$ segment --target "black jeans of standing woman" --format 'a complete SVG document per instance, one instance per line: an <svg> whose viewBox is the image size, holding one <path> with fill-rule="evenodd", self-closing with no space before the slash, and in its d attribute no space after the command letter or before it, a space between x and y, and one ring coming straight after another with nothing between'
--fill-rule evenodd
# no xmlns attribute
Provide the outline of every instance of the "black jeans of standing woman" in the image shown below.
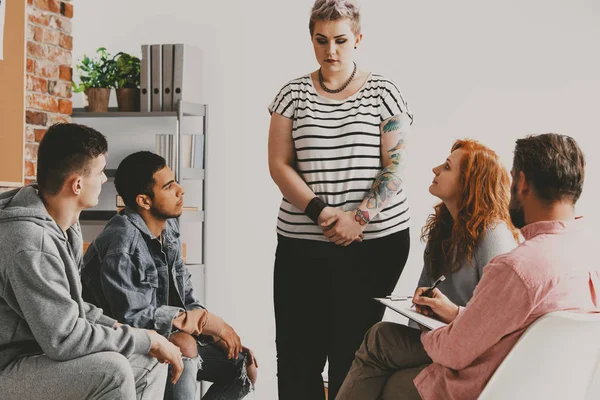
<svg viewBox="0 0 600 400"><path fill-rule="evenodd" d="M371 298L387 296L394 288L402 272L408 257L410 246L409 229L380 238L369 240L343 247L327 242L290 238L279 235L274 272L274 296L279 400L320 400L325 398L322 375L326 360L329 359L329 399L333 400L341 386L367 330L382 319L385 307Z"/></svg>

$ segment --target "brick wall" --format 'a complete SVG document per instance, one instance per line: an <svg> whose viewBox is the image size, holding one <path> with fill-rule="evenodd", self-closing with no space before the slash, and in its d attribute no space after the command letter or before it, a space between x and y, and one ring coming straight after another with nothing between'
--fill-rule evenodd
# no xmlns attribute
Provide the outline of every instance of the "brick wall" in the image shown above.
<svg viewBox="0 0 600 400"><path fill-rule="evenodd" d="M57 122L69 122L72 109L72 87L71 83L72 71L72 47L73 39L71 34L73 11L73 5L69 1L53 0L28 0L27 11L28 18L27 25L26 98L25 158L25 184L35 181L35 177L37 165L37 150L39 143L46 131L47 127Z"/></svg>

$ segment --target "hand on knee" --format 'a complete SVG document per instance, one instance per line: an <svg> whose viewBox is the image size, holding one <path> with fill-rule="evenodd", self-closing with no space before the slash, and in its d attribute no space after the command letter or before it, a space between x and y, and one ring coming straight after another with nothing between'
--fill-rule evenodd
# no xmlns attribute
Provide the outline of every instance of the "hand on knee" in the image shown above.
<svg viewBox="0 0 600 400"><path fill-rule="evenodd" d="M257 378L258 373L256 365L254 363L252 364L247 364L246 368L248 377L253 386L255 386L255 385Z"/></svg>
<svg viewBox="0 0 600 400"><path fill-rule="evenodd" d="M184 332L177 332L170 335L169 339L172 343L179 347L183 357L194 358L198 356L198 351L196 339L189 334Z"/></svg>

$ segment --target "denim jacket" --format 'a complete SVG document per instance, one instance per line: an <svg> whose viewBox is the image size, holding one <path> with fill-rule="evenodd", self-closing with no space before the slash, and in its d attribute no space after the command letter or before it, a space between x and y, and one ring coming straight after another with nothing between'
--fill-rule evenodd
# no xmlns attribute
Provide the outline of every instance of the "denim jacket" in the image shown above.
<svg viewBox="0 0 600 400"><path fill-rule="evenodd" d="M82 271L83 298L103 309L105 313L121 322L137 328L153 329L168 337L172 331L172 321L183 309L168 305L169 278L168 269L170 268L181 304L188 310L204 308L196 298L193 291L190 272L184 264L181 253L181 245L178 220L170 218L162 234L163 241L162 250L160 240L151 233L140 215L129 208L126 208L108 222L105 228L91 244L84 257L84 263Z"/></svg>

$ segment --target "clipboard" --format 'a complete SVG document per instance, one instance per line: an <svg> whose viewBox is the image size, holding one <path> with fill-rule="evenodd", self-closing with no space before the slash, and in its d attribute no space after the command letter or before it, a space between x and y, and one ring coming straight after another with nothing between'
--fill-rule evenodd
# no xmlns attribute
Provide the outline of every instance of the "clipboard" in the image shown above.
<svg viewBox="0 0 600 400"><path fill-rule="evenodd" d="M418 313L410 308L413 302L409 299L405 299L373 298L389 308L395 311L413 321L432 330L447 326L448 324L430 317Z"/></svg>

